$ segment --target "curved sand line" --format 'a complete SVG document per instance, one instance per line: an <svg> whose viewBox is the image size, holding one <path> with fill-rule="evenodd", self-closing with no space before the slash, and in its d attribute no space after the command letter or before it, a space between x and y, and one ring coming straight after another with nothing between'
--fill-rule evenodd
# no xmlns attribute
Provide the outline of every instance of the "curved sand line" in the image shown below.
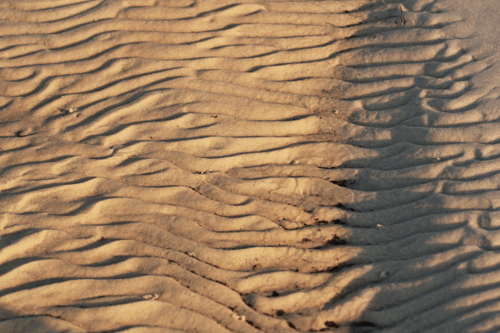
<svg viewBox="0 0 500 333"><path fill-rule="evenodd" d="M327 332L493 332L498 329L497 247L499 135L497 129L498 86L477 87L470 79L491 69L493 58L473 58L444 28L460 19L442 11L434 0L403 2L404 24L397 3L366 0L287 2L165 0L73 1L12 1L1 4L0 47L0 174L0 332Z"/></svg>

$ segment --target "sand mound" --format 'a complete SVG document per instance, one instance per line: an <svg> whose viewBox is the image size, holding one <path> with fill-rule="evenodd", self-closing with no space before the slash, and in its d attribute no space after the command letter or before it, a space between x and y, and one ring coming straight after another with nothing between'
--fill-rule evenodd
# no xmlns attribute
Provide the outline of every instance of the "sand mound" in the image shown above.
<svg viewBox="0 0 500 333"><path fill-rule="evenodd" d="M492 57L474 58L444 28L460 18L438 8L432 0L397 2L368 0L344 1L164 0L92 1L5 1L0 4L0 107L0 332L302 332L327 330L337 332L493 332L500 328L497 271L500 256L496 252L498 222L500 133L497 129L499 87L475 85L471 79L492 68Z"/></svg>

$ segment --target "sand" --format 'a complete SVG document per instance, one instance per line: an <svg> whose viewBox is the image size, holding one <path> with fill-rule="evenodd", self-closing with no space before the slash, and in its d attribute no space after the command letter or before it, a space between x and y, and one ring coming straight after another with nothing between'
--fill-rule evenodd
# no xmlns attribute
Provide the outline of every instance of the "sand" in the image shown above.
<svg viewBox="0 0 500 333"><path fill-rule="evenodd" d="M500 136L497 121L500 115L499 23L500 4L496 1L408 0L384 1L126 0L0 1L0 293L0 332L317 332L496 332L500 330L499 184Z"/></svg>

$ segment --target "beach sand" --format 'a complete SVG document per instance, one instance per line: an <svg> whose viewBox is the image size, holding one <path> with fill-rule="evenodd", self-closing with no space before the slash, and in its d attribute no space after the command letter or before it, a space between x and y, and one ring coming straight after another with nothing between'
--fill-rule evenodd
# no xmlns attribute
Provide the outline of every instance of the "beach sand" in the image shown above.
<svg viewBox="0 0 500 333"><path fill-rule="evenodd" d="M500 134L499 1L400 0L313 1L215 0L66 0L16 1L0 1L0 239L0 332L125 332L129 333L190 332L500 332L500 253L496 252L500 241Z"/></svg>

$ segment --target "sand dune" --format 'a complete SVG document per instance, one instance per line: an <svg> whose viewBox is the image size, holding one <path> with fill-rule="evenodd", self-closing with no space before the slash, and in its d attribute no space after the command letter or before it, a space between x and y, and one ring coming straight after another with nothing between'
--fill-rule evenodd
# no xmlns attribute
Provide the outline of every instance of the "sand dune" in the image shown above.
<svg viewBox="0 0 500 333"><path fill-rule="evenodd" d="M495 67L496 57L475 55L449 30L461 17L432 0L390 2L370 0L340 1L168 0L6 1L0 3L0 214L0 332L435 332L497 332L500 328L498 231L500 134L497 123L500 88L473 80Z"/></svg>

